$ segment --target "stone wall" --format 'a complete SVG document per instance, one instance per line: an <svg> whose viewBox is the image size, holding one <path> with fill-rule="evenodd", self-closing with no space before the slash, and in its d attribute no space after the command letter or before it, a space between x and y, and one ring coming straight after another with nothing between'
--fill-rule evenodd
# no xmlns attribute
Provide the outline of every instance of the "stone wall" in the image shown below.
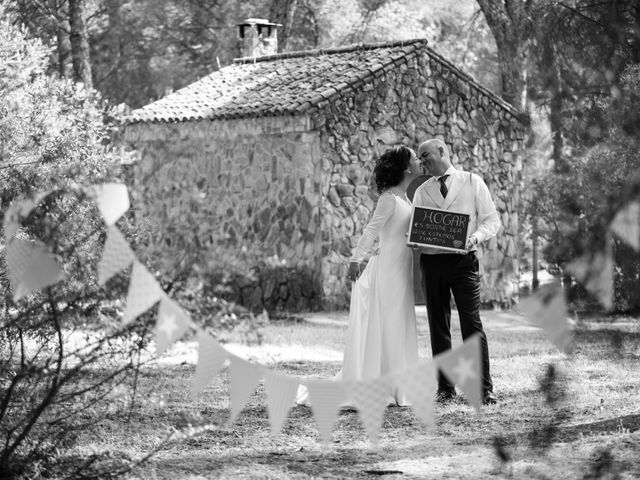
<svg viewBox="0 0 640 480"><path fill-rule="evenodd" d="M140 159L135 168L137 198L133 202L139 221L150 222L159 235L150 242L148 253L153 262L170 274L182 269L196 269L205 276L224 277L230 288L233 299L259 311L264 307L274 310L298 310L318 308L321 302L320 271L320 167L314 159L319 157L319 136L309 131L309 119L301 117L272 117L268 118L218 122L204 121L173 124L135 124L127 127L127 138L138 150Z"/></svg>
<svg viewBox="0 0 640 480"><path fill-rule="evenodd" d="M516 118L517 112L486 90L469 82L469 78L429 49L425 55L410 57L380 73L376 78L358 86L357 92L326 103L314 118L316 127L320 132L323 207L322 224L322 280L326 305L340 307L348 305L349 288L345 281L348 258L375 206L375 195L369 186L375 157L391 146L402 143L416 149L421 142L432 137L442 138L450 147L454 166L479 174L488 185L502 220L503 228L496 238L486 243L479 253L482 278L482 301L511 306L517 295L518 273L518 256L517 251L519 187L523 148L524 128Z"/></svg>

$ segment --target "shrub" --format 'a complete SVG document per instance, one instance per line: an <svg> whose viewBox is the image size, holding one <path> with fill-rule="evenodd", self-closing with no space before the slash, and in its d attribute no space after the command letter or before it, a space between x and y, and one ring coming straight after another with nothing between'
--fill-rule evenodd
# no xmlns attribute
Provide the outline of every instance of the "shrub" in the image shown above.
<svg viewBox="0 0 640 480"><path fill-rule="evenodd" d="M131 372L136 369L149 335L149 322L142 321L123 329L116 318L127 286L122 275L113 280L106 289L96 284L96 265L104 236L104 226L95 206L74 186L118 179L120 155L110 144L110 128L103 121L105 106L95 93L66 80L49 77L45 73L48 51L39 41L32 39L6 15L3 1L0 5L0 181L0 214L3 218L12 201L39 192L55 190L23 220L18 233L19 238L41 242L55 256L67 279L14 303L7 276L4 237L0 241L0 285L3 293L0 302L0 478L27 472L35 466L51 464L58 447L71 444L79 431L104 412L114 397L116 385L134 382ZM76 329L97 319L101 327L81 336Z"/></svg>

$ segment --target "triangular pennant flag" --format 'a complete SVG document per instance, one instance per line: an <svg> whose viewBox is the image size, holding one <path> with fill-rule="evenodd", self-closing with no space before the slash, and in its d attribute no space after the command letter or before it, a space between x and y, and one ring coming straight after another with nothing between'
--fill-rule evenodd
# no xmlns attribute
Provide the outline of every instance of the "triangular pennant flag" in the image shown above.
<svg viewBox="0 0 640 480"><path fill-rule="evenodd" d="M533 295L521 299L518 306L519 310L525 315L529 322L544 329L549 336L553 344L557 346L560 350L566 353L570 353L572 346L572 334L568 320L566 303L563 290L560 282L554 282L538 289Z"/></svg>
<svg viewBox="0 0 640 480"><path fill-rule="evenodd" d="M158 319L156 325L156 344L157 354L160 355L174 342L183 336L185 332L189 329L190 325L188 314L174 301L165 296L161 301L158 313Z"/></svg>
<svg viewBox="0 0 640 480"><path fill-rule="evenodd" d="M28 216L32 209L36 207L43 199L49 195L52 191L40 192L33 198L24 199L14 201L9 207L5 213L3 221L3 226L5 237L5 241L8 243L15 235L19 227L20 221Z"/></svg>
<svg viewBox="0 0 640 480"><path fill-rule="evenodd" d="M613 306L613 296L614 266L613 259L609 246L605 252L598 252L592 256L584 256L571 263L566 267L566 271L572 274L585 288L588 291L595 296L602 305L608 310Z"/></svg>
<svg viewBox="0 0 640 480"><path fill-rule="evenodd" d="M64 278L64 274L59 267L54 257L46 251L44 246L30 241L19 239L13 239L6 247L7 266L10 280L14 294L13 299L17 301L30 293L58 282Z"/></svg>
<svg viewBox="0 0 640 480"><path fill-rule="evenodd" d="M129 323L137 317L149 309L165 295L162 289L153 275L142 265L135 260L130 280L125 309L123 316L123 321L125 325Z"/></svg>
<svg viewBox="0 0 640 480"><path fill-rule="evenodd" d="M614 233L637 251L640 251L640 202L634 201L627 205L621 210L617 212L609 228Z"/></svg>
<svg viewBox="0 0 640 480"><path fill-rule="evenodd" d="M36 242L15 238L6 245L6 258L8 274L12 289L15 293L23 279L24 273L27 268L31 258L36 250Z"/></svg>
<svg viewBox="0 0 640 480"><path fill-rule="evenodd" d="M262 375L263 371L262 367L251 363L234 355L230 355L229 375L230 387L231 414L229 421L233 422L244 406L255 389Z"/></svg>
<svg viewBox="0 0 640 480"><path fill-rule="evenodd" d="M135 256L128 243L116 226L109 226L107 230L107 236L104 247L103 253L98 265L98 283L102 285L106 283L113 275L126 268L135 260Z"/></svg>
<svg viewBox="0 0 640 480"><path fill-rule="evenodd" d="M87 193L94 199L101 213L104 220L107 225L112 225L128 210L130 205L128 193L126 185L114 183L106 183L92 186L87 189Z"/></svg>
<svg viewBox="0 0 640 480"><path fill-rule="evenodd" d="M383 422L384 414L389 401L392 390L389 378L385 376L377 379L354 382L350 384L352 398L358 409L363 424L372 444L377 445L379 430Z"/></svg>
<svg viewBox="0 0 640 480"><path fill-rule="evenodd" d="M267 402L272 433L275 434L279 433L295 398L298 389L299 381L294 378L268 371L265 375L265 386Z"/></svg>
<svg viewBox="0 0 640 480"><path fill-rule="evenodd" d="M210 335L201 329L197 336L199 346L198 353L198 360L194 377L192 394L194 397L198 394L202 392L204 388L224 366L225 361L229 358L229 353Z"/></svg>
<svg viewBox="0 0 640 480"><path fill-rule="evenodd" d="M309 399L322 441L327 442L331 442L331 434L333 426L336 421L339 409L346 397L347 393L346 384L340 381L322 380L314 380L306 383L309 393Z"/></svg>
<svg viewBox="0 0 640 480"><path fill-rule="evenodd" d="M416 415L426 426L430 427L434 426L434 399L437 388L436 385L436 370L433 363L430 362L425 364L417 364L394 376L394 380L398 393L404 395L411 404L412 409Z"/></svg>
<svg viewBox="0 0 640 480"><path fill-rule="evenodd" d="M441 370L451 382L460 387L469 400L470 404L480 411L482 400L482 380L481 376L482 364L482 359L480 345L480 334L475 334L466 339L462 345L437 356L434 358L434 362Z"/></svg>

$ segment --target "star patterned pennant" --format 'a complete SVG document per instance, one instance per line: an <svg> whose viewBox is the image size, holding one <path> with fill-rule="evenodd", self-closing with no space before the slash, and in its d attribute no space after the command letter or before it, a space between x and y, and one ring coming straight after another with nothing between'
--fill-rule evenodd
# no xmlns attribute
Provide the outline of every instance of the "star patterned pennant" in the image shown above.
<svg viewBox="0 0 640 480"><path fill-rule="evenodd" d="M480 334L475 334L466 339L462 345L437 356L434 361L444 374L451 382L460 387L469 400L470 404L480 411L482 399L482 387L481 370L482 360L480 346Z"/></svg>
<svg viewBox="0 0 640 480"><path fill-rule="evenodd" d="M158 315L158 319L156 325L156 346L157 354L160 355L171 345L185 334L190 327L190 323L188 315L176 302L166 297L161 299Z"/></svg>

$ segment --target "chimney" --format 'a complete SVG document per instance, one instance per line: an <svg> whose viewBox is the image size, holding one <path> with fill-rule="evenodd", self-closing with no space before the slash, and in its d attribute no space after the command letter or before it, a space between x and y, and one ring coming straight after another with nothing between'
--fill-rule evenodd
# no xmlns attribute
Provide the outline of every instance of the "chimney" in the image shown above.
<svg viewBox="0 0 640 480"><path fill-rule="evenodd" d="M238 36L240 47L240 52L242 57L256 57L268 55L272 55L277 53L277 28L282 24L272 23L266 19L254 18L248 18L242 23L238 24Z"/></svg>

